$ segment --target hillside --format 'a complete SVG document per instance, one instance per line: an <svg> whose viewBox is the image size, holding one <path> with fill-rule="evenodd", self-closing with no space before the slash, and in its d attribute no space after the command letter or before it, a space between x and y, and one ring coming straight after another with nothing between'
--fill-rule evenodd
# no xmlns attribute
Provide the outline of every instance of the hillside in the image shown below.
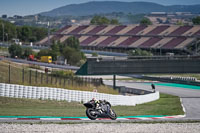
<svg viewBox="0 0 200 133"><path fill-rule="evenodd" d="M70 15L73 16L83 16L97 14L105 13L120 12L137 14L140 13L160 12L183 12L200 13L200 5L182 5L164 6L159 4L147 2L125 2L107 1L103 1L99 2L91 2L79 4L75 4L67 5L56 9L50 10L52 11L40 13L41 15L46 16L53 16L51 17L60 16Z"/></svg>

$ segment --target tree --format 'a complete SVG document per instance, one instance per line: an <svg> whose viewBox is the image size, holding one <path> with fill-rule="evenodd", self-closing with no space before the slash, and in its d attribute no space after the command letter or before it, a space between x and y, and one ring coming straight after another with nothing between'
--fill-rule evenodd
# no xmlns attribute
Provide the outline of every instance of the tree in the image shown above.
<svg viewBox="0 0 200 133"><path fill-rule="evenodd" d="M147 18L143 18L140 22L141 25L152 25L152 22Z"/></svg>
<svg viewBox="0 0 200 133"><path fill-rule="evenodd" d="M109 20L108 18L99 16L94 16L90 22L90 24L101 25L115 24L117 24L118 26L119 23L117 19L113 19Z"/></svg>
<svg viewBox="0 0 200 133"><path fill-rule="evenodd" d="M110 22L110 24L117 25L119 25L119 21L116 19L111 19Z"/></svg>
<svg viewBox="0 0 200 133"><path fill-rule="evenodd" d="M33 52L32 48L26 47L28 48L23 48L23 56L22 54L23 58L27 58L29 55L33 54Z"/></svg>
<svg viewBox="0 0 200 133"><path fill-rule="evenodd" d="M4 29L4 41L7 41L8 38L8 41L14 38L17 38L21 40L21 41L34 42L38 41L44 38L44 36L45 38L47 34L47 30L46 28L42 28L27 26L17 26L9 22L5 21L4 21L0 19L0 40L3 40L3 27Z"/></svg>
<svg viewBox="0 0 200 133"><path fill-rule="evenodd" d="M37 55L37 58L40 58L42 56L48 56L49 54L49 50L47 49L43 49L39 51Z"/></svg>
<svg viewBox="0 0 200 133"><path fill-rule="evenodd" d="M72 48L68 46L66 46L63 51L63 55L67 60L68 63L72 65L77 65L78 62L79 64L79 62L82 58L81 52L78 51L73 48Z"/></svg>
<svg viewBox="0 0 200 133"><path fill-rule="evenodd" d="M153 54L152 53L145 50L138 49L134 49L136 50L129 51L129 55L132 56L152 56Z"/></svg>
<svg viewBox="0 0 200 133"><path fill-rule="evenodd" d="M48 53L48 55L52 57L52 61L56 61L58 56L60 55L59 52L53 50L49 50Z"/></svg>
<svg viewBox="0 0 200 133"><path fill-rule="evenodd" d="M69 37L66 41L65 39L64 45L67 46L68 46L77 50L80 50L80 44L79 39L73 36Z"/></svg>
<svg viewBox="0 0 200 133"><path fill-rule="evenodd" d="M11 45L8 49L10 54L12 58L16 57L16 56L20 58L22 57L22 53L23 51L21 47L21 46L15 44Z"/></svg>
<svg viewBox="0 0 200 133"><path fill-rule="evenodd" d="M29 26L23 26L21 30L21 39L24 41L29 41L29 39L32 35L32 32Z"/></svg>
<svg viewBox="0 0 200 133"><path fill-rule="evenodd" d="M90 24L91 24L95 25L93 24L98 25L102 25L109 24L109 20L105 17L98 16L94 16L90 22Z"/></svg>
<svg viewBox="0 0 200 133"><path fill-rule="evenodd" d="M104 17L103 16L100 20L99 25L101 25L106 24L106 25L110 24L110 20L108 18Z"/></svg>
<svg viewBox="0 0 200 133"><path fill-rule="evenodd" d="M46 37L48 32L49 31L45 28L32 27L31 29L32 31L32 39L34 36L35 40L33 41L38 41ZM30 41L31 41L31 40L30 39Z"/></svg>
<svg viewBox="0 0 200 133"><path fill-rule="evenodd" d="M68 38L63 44L61 43L59 43L60 52L65 58L66 60L67 58L67 62L72 65L77 65L82 63L79 62L83 59L85 59L85 58L84 54L80 51L80 45L79 41L76 37L72 36Z"/></svg>
<svg viewBox="0 0 200 133"><path fill-rule="evenodd" d="M193 17L192 21L194 25L200 25L200 16L198 16L194 18Z"/></svg>
<svg viewBox="0 0 200 133"><path fill-rule="evenodd" d="M54 43L50 46L51 50L58 52L60 51L59 45L60 44L56 42L52 42Z"/></svg>
<svg viewBox="0 0 200 133"><path fill-rule="evenodd" d="M13 38L15 38L17 34L15 25L10 23L10 22L5 21L1 20L0 21L0 39L2 42L3 38L3 30L4 32L4 41L8 41Z"/></svg>
<svg viewBox="0 0 200 133"><path fill-rule="evenodd" d="M59 41L57 42L54 41L52 45L51 44L50 49L46 49L40 50L39 54L38 52L38 57L45 56L52 56L52 60L55 61L57 60L57 57L61 55L64 56L65 59L67 59L67 62L72 65L78 65L82 63L79 63L84 61L80 61L85 59L85 58L84 54L80 51L80 46L79 41L76 37L72 36L68 38L64 43L60 43Z"/></svg>
<svg viewBox="0 0 200 133"><path fill-rule="evenodd" d="M60 54L60 52L59 43L53 42L53 44L51 46L51 50L49 50L49 55L52 56L52 60L55 61L57 60L57 58Z"/></svg>

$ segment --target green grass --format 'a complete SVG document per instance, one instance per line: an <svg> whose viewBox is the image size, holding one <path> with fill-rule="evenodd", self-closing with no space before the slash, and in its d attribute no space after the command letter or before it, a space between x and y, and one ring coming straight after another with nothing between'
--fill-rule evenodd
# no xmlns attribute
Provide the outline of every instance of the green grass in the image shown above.
<svg viewBox="0 0 200 133"><path fill-rule="evenodd" d="M40 100L26 99L22 99L10 98L0 97L0 116L75 116L73 117L79 116L83 116L85 112L84 109L83 105L78 103L72 102L71 103L64 101L60 101Z"/></svg>
<svg viewBox="0 0 200 133"><path fill-rule="evenodd" d="M8 52L8 48L2 47L0 45L0 51L7 52Z"/></svg>
<svg viewBox="0 0 200 133"><path fill-rule="evenodd" d="M66 79L65 81L63 77L61 77L51 76L50 74L46 75L48 74L40 73L38 72L36 77L36 71L32 71L31 74L31 85L30 82L30 70L29 65L21 65L19 64L6 61L0 61L0 83L9 83L9 62L10 64L10 68L11 72L10 83L13 84L17 84L30 86L49 87L63 88L73 90L90 91L94 91L92 90L97 89L98 92L102 93L115 94L119 94L119 92L115 90L114 90L110 87L102 85L98 86L95 86L94 84L87 82L82 82L80 78L78 79L74 77L73 79L71 78ZM24 83L23 80L23 70L24 67Z"/></svg>
<svg viewBox="0 0 200 133"><path fill-rule="evenodd" d="M85 108L82 103L71 102L71 103L64 101L37 100L29 99L20 99L12 98L0 97L0 116L54 116L65 117L86 117L85 112ZM161 94L161 98L159 100L152 102L135 106L113 106L112 108L114 109L118 116L128 116L149 115L176 115L185 114L183 113L179 97L163 94Z"/></svg>
<svg viewBox="0 0 200 133"><path fill-rule="evenodd" d="M177 115L184 114L184 112L183 112L179 97L165 94L160 94L160 98L159 100L148 103L138 105L134 107L128 106L118 106L112 108L121 116L127 116L148 115Z"/></svg>

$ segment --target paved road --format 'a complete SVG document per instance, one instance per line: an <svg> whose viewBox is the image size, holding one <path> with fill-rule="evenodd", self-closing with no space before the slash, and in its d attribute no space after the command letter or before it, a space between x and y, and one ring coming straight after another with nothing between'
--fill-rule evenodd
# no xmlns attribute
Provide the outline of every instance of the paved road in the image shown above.
<svg viewBox="0 0 200 133"><path fill-rule="evenodd" d="M80 67L65 65L59 65L46 63L31 61L30 61L19 59L8 58L4 58L5 60L9 60L13 62L21 63L28 64L33 64L42 66L54 68L65 69L74 70L78 70L79 68ZM1 59L3 57L0 57L0 61Z"/></svg>
<svg viewBox="0 0 200 133"><path fill-rule="evenodd" d="M182 100L182 102L186 110L186 118L193 119L200 119L200 90L190 89L174 87L164 86L156 86L156 90L161 91L159 92L164 93L179 96ZM116 85L119 86L124 86L141 89L150 90L151 90L151 84L145 83L128 82L124 81L117 81ZM105 81L104 83L108 85L112 85L112 81Z"/></svg>

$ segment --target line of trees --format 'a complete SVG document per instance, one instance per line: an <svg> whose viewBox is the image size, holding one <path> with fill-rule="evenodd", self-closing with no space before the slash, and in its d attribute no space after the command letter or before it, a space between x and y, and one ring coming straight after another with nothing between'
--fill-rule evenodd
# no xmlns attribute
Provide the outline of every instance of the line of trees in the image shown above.
<svg viewBox="0 0 200 133"><path fill-rule="evenodd" d="M23 48L19 45L15 44L14 44L10 45L10 47L8 49L9 52L11 57L13 58L17 58L15 57L20 58L24 58L22 59L28 58L28 56L32 54L37 54L33 52L32 48L26 47L28 48Z"/></svg>
<svg viewBox="0 0 200 133"><path fill-rule="evenodd" d="M14 58L16 57L25 59L29 57L29 55L34 54L38 59L42 56L52 56L52 60L55 61L57 61L57 57L61 56L65 59L67 59L67 63L71 65L79 66L83 64L85 62L86 58L83 52L81 52L80 48L80 44L78 39L76 37L72 36L66 40L66 41L62 43L54 41L52 45L51 45L49 49L43 49L38 52L39 53L32 52L34 51L30 48L23 48L19 45L13 44L8 48L10 54L12 58Z"/></svg>
<svg viewBox="0 0 200 133"><path fill-rule="evenodd" d="M109 19L103 16L95 16L91 19L90 24L97 25L110 25L108 24L116 25L120 25L119 21L116 19ZM145 17L143 17L140 22L141 25L152 25L152 22L150 21L151 20Z"/></svg>
<svg viewBox="0 0 200 133"><path fill-rule="evenodd" d="M3 41L3 37L4 39L4 41L10 41L14 38L16 38L20 40L20 41L27 42L35 42L40 40L47 36L48 30L45 28L36 27L28 26L17 26L11 23L0 19L0 41ZM4 37L3 36L4 34Z"/></svg>
<svg viewBox="0 0 200 133"><path fill-rule="evenodd" d="M58 41L59 42L54 41L50 49L44 49L39 52L37 56L39 57L41 56L45 56L47 55L52 56L52 60L55 61L57 60L57 57L62 56L66 59L68 64L73 65L79 66L83 64L85 62L86 58L83 52L81 52L80 48L80 44L78 38L77 38L73 36L70 37L62 43Z"/></svg>
<svg viewBox="0 0 200 133"><path fill-rule="evenodd" d="M97 25L109 25L107 24L119 25L120 24L118 20L116 19L107 19L109 18L102 16L104 17L100 16L95 16L91 19L90 24Z"/></svg>

